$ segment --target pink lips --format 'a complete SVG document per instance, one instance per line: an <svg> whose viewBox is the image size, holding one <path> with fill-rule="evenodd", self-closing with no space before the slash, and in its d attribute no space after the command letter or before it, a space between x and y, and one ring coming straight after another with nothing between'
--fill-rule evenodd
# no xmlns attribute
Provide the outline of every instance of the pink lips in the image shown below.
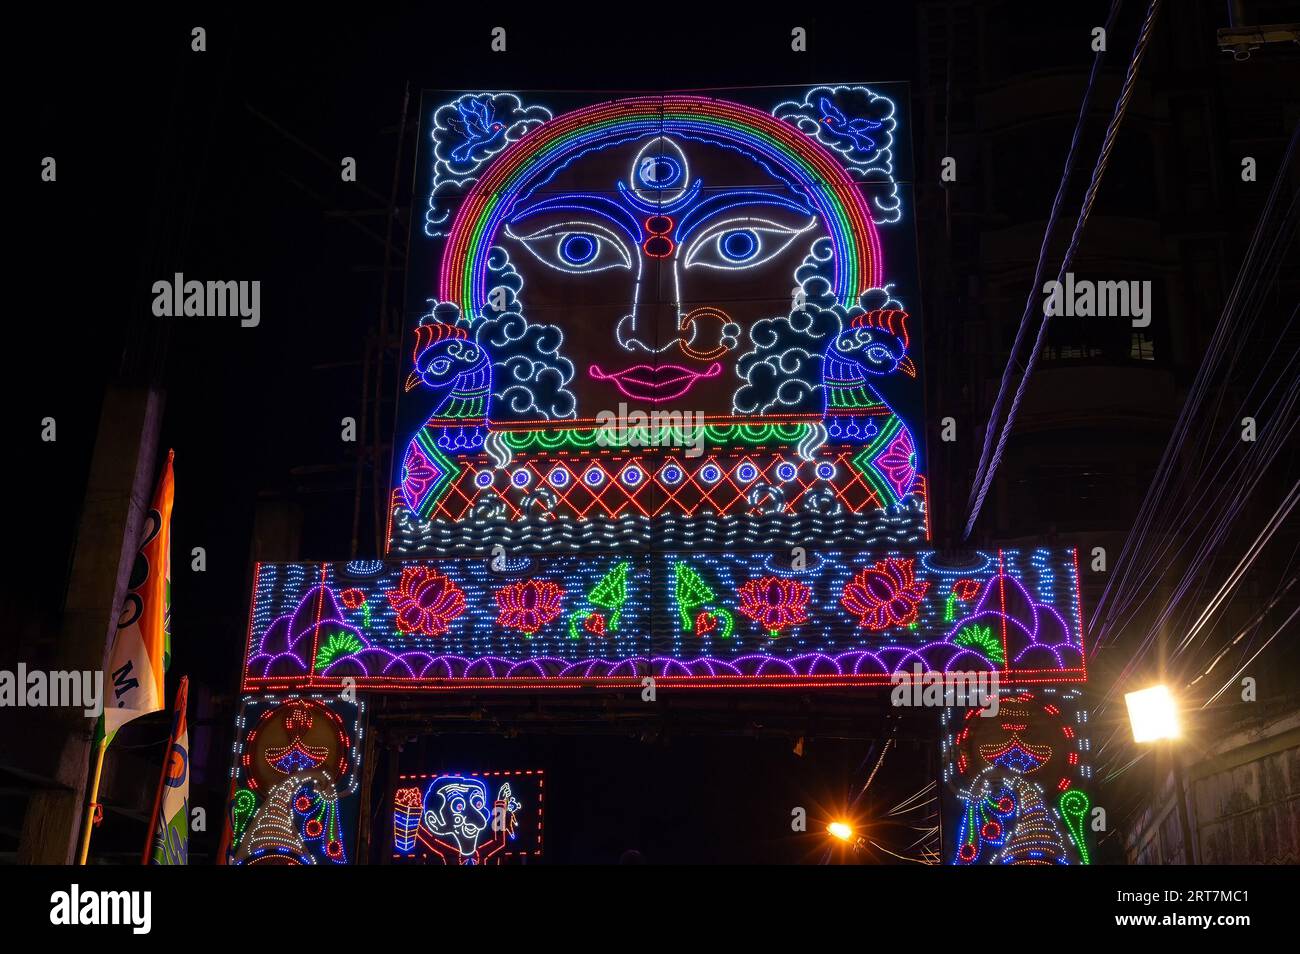
<svg viewBox="0 0 1300 954"><path fill-rule="evenodd" d="M698 372L676 365L638 365L607 374L596 364L590 366L589 373L595 380L612 382L622 394L633 399L656 403L674 399L686 394L698 380L716 377L722 372L721 363L714 362L703 372Z"/></svg>

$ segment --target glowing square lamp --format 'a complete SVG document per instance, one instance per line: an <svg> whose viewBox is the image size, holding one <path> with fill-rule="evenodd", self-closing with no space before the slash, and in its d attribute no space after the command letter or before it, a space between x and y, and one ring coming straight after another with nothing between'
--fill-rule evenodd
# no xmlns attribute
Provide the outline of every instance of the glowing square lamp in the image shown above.
<svg viewBox="0 0 1300 954"><path fill-rule="evenodd" d="M1135 742L1140 743L1177 738L1181 735L1174 698L1165 685L1157 685L1150 688L1125 694L1125 699Z"/></svg>

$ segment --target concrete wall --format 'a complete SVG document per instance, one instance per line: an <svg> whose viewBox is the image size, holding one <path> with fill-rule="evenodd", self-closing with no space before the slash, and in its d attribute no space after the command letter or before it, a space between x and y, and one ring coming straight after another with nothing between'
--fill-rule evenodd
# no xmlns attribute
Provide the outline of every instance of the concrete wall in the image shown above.
<svg viewBox="0 0 1300 954"><path fill-rule="evenodd" d="M1187 752L1195 743L1185 743L1183 753L1189 813L1195 842L1194 860L1201 864L1300 864L1300 710L1229 731L1198 757ZM1140 811L1124 841L1128 862L1138 864L1186 864L1177 813L1172 773L1162 772L1161 792Z"/></svg>

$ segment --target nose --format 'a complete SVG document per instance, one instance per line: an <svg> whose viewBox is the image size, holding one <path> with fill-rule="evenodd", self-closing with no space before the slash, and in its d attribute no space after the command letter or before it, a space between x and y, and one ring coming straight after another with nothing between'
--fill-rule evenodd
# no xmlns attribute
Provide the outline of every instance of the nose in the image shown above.
<svg viewBox="0 0 1300 954"><path fill-rule="evenodd" d="M694 361L715 362L737 346L739 328L727 312L714 306L701 306L684 313L677 302L636 302L632 313L621 320L618 329L618 342L631 351L656 354L678 347L684 356Z"/></svg>
<svg viewBox="0 0 1300 954"><path fill-rule="evenodd" d="M619 343L630 351L655 354L668 350L680 340L678 310L676 303L664 301L645 301L639 300L633 303L632 312L620 320L617 334Z"/></svg>

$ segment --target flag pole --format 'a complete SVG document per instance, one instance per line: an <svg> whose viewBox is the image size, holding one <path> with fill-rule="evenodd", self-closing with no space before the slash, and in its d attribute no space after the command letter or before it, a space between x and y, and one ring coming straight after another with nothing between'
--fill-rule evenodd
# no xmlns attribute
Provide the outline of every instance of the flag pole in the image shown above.
<svg viewBox="0 0 1300 954"><path fill-rule="evenodd" d="M153 804L146 828L145 842L141 860L142 865L149 865L154 836L156 831L164 786L171 760L171 752L175 740L173 731L169 733L167 746Z"/></svg>
<svg viewBox="0 0 1300 954"><path fill-rule="evenodd" d="M174 702L174 710L172 726L169 736L149 823L147 829L141 864L146 866L150 863L154 838L156 833L165 785L171 764L172 753L176 743L181 722L179 715L187 704L188 676L182 676Z"/></svg>
<svg viewBox="0 0 1300 954"><path fill-rule="evenodd" d="M78 865L84 866L87 862L97 800L106 748L108 743L108 738L105 734L98 741L92 783L89 791L79 853Z"/></svg>

